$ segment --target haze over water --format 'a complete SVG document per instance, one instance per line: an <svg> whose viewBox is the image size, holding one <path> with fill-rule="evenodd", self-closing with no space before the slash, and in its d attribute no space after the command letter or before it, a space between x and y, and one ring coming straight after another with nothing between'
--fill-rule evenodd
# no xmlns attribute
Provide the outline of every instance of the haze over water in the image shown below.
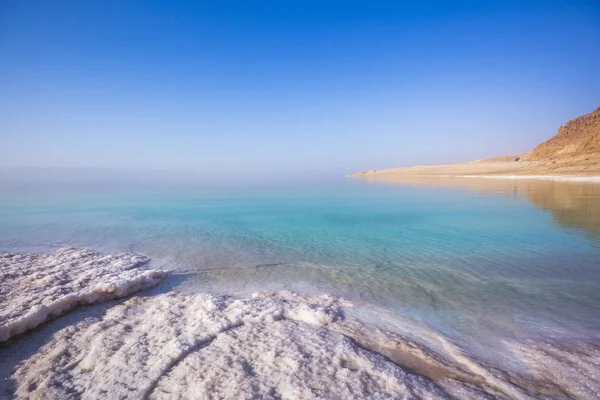
<svg viewBox="0 0 600 400"><path fill-rule="evenodd" d="M421 321L484 357L494 358L496 339L544 338L559 341L572 339L595 340L600 338L600 186L581 183L468 179L395 184L344 179L325 183L252 187L232 187L184 183L176 184L111 185L67 182L52 185L3 183L0 200L0 251L52 251L54 245L88 246L105 252L132 251L152 257L154 263L186 274L180 290L243 294L267 290L291 290L303 293L328 293L344 297L360 305L356 312L380 325L385 325L387 312Z"/></svg>

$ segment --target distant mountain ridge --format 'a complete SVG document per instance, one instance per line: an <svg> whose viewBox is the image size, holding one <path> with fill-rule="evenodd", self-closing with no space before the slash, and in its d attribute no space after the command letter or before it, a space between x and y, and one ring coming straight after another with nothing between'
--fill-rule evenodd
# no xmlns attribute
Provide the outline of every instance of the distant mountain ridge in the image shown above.
<svg viewBox="0 0 600 400"><path fill-rule="evenodd" d="M576 158L590 156L594 158L600 158L600 107L592 112L569 121L566 125L560 127L557 135L535 147L530 156L530 160L535 161L539 161L550 160L556 158Z"/></svg>

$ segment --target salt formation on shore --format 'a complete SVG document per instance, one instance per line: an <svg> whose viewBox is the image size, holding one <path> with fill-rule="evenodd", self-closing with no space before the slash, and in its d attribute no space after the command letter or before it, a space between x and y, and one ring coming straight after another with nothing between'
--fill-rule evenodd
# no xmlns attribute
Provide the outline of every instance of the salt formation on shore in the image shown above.
<svg viewBox="0 0 600 400"><path fill-rule="evenodd" d="M335 323L342 317L338 301L331 297L305 299L294 295L243 299L205 294L171 294L152 297L136 297L111 309L100 319L90 318L60 331L41 351L22 364L13 376L18 386L16 394L19 398L65 399L70 398L221 398L235 399L254 398L278 399L305 398L388 398L409 397L438 398L446 392L430 380L399 367L381 355L364 349L346 336L326 329L327 325Z"/></svg>
<svg viewBox="0 0 600 400"><path fill-rule="evenodd" d="M155 286L162 281L167 272L147 269L148 258L138 255L129 254L109 255L104 256L88 249L62 248L54 253L46 254L0 254L0 342L38 326L49 318L55 317L65 313L78 305L89 304L126 296L144 289Z"/></svg>
<svg viewBox="0 0 600 400"><path fill-rule="evenodd" d="M475 359L448 339L428 327L406 321L405 331L411 331L410 337L380 330L344 314L350 303L332 296L307 297L288 292L260 293L248 298L202 293L173 292L151 296L136 296L96 313L86 314L86 318L67 326L61 325L42 345L13 364L10 394L23 399L95 399L99 398L192 399L423 399L452 398L485 399L582 399L597 396L600 385L600 347L590 341L575 347L540 341L500 343L509 353L514 368L500 368ZM30 317L36 306L45 307L44 317L64 312L78 304L114 298L158 283L166 272L145 269L147 258L133 255L101 256L89 250L63 249L52 255L0 255L0 265L5 278L0 284L2 304L1 326L33 326L42 320ZM13 348L29 337L23 336L6 343Z"/></svg>
<svg viewBox="0 0 600 400"><path fill-rule="evenodd" d="M358 321L343 316L342 301L331 296L304 297L290 293L258 294L248 299L210 294L183 294L174 292L150 297L135 297L110 309L101 317L91 317L57 332L49 342L17 368L12 377L16 398L41 399L147 398L154 399L206 398L215 399L308 399L489 398L512 399L553 398L586 398L595 391L596 380L581 389L498 370L475 361L442 339L446 353L443 357L402 337L365 326ZM518 361L536 363L541 369L545 361L535 357ZM559 375L562 366L555 361L553 366Z"/></svg>

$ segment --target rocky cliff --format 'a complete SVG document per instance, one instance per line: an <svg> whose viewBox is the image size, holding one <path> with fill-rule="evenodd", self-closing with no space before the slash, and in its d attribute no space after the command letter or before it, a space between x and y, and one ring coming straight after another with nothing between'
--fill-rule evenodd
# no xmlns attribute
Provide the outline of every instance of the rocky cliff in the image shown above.
<svg viewBox="0 0 600 400"><path fill-rule="evenodd" d="M541 161L557 159L591 159L600 158L600 107L594 111L588 114L581 116L570 121L559 129L558 134L546 141L538 145L531 154L530 159L534 161Z"/></svg>

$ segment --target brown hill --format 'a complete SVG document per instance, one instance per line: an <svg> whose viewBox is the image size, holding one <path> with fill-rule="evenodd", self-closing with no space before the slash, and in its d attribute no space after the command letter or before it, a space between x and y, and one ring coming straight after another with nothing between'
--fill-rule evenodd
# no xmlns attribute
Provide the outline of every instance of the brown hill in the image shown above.
<svg viewBox="0 0 600 400"><path fill-rule="evenodd" d="M565 126L561 126L557 135L537 146L530 155L530 160L535 161L540 161L571 158L573 159L600 158L600 107L592 112L569 121Z"/></svg>
<svg viewBox="0 0 600 400"><path fill-rule="evenodd" d="M425 177L445 177L495 175L505 176L520 175L571 175L600 177L600 107L593 112L571 120L565 126L561 126L557 135L539 145L530 153L499 157L459 164L420 166L363 171L348 176L362 178L401 181Z"/></svg>

